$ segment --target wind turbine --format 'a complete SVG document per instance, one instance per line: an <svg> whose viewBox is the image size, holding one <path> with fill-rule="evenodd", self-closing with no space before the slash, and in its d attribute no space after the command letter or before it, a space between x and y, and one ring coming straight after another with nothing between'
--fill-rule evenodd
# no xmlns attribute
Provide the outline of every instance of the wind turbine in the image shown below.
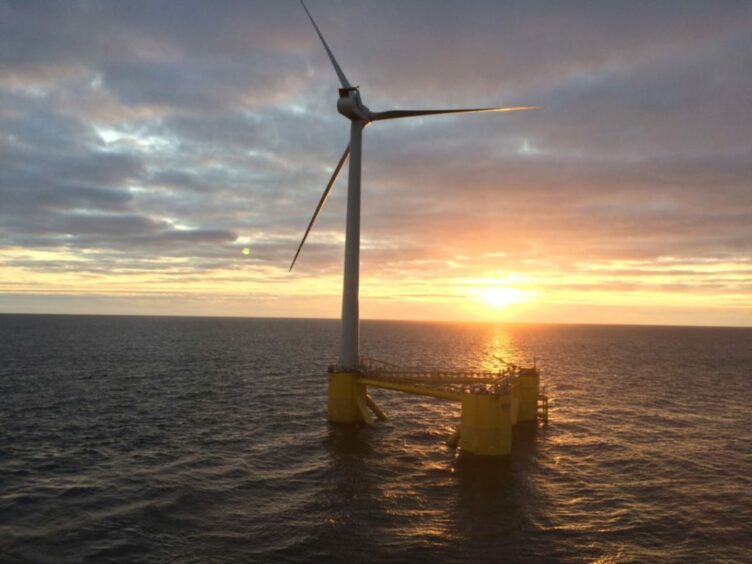
<svg viewBox="0 0 752 564"><path fill-rule="evenodd" d="M536 106L494 107L482 108L415 110L393 110L373 112L362 102L358 86L352 86L345 75L304 2L300 1L323 45L341 84L337 106L337 111L350 121L350 143L345 149L326 187L304 234L290 267L291 271L310 232L346 160L350 156L348 180L342 314L340 353L338 368L344 371L356 371L359 366L359 266L360 234L362 130L372 122L394 119L443 114L493 112L509 112L540 109Z"/></svg>

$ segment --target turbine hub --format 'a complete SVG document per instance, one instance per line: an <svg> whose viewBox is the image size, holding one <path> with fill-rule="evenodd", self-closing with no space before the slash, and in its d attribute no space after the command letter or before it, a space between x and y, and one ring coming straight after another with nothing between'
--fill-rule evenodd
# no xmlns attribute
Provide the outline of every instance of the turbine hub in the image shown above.
<svg viewBox="0 0 752 564"><path fill-rule="evenodd" d="M365 122L371 122L371 111L362 103L357 85L356 87L344 87L339 89L339 98L337 102L337 109L339 113L351 120Z"/></svg>

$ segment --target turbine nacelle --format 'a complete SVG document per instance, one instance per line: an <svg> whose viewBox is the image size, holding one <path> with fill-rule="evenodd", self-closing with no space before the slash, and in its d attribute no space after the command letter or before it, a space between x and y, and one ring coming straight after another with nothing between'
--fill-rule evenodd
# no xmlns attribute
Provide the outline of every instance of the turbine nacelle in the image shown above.
<svg viewBox="0 0 752 564"><path fill-rule="evenodd" d="M345 87L339 88L339 98L337 102L337 108L338 112L352 121L371 122L371 112L362 102L359 91L357 86L355 87Z"/></svg>

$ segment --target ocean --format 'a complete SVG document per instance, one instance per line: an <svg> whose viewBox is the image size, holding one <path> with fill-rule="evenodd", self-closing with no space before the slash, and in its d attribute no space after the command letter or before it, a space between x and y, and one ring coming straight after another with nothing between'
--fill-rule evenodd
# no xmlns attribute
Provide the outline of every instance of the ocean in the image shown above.
<svg viewBox="0 0 752 564"><path fill-rule="evenodd" d="M339 322L329 320L0 315L0 562L13 562L653 562L751 562L752 551L752 329L625 326L515 325L363 321L362 353L406 366L494 369L504 360L524 365L536 362L552 402L548 427L515 431L513 454L497 460L463 456L444 443L460 420L457 404L378 389L371 393L391 418L368 428L332 426L326 422L326 369L337 357Z"/></svg>

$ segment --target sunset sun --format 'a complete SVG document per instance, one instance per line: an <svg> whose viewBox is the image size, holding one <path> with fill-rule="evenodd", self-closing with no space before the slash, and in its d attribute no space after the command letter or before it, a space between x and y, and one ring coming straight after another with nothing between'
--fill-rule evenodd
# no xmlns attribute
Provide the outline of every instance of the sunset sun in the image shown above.
<svg viewBox="0 0 752 564"><path fill-rule="evenodd" d="M518 289L501 286L493 287L480 289L475 292L475 296L486 305L497 309L501 309L508 306L529 301L531 298L531 292Z"/></svg>

